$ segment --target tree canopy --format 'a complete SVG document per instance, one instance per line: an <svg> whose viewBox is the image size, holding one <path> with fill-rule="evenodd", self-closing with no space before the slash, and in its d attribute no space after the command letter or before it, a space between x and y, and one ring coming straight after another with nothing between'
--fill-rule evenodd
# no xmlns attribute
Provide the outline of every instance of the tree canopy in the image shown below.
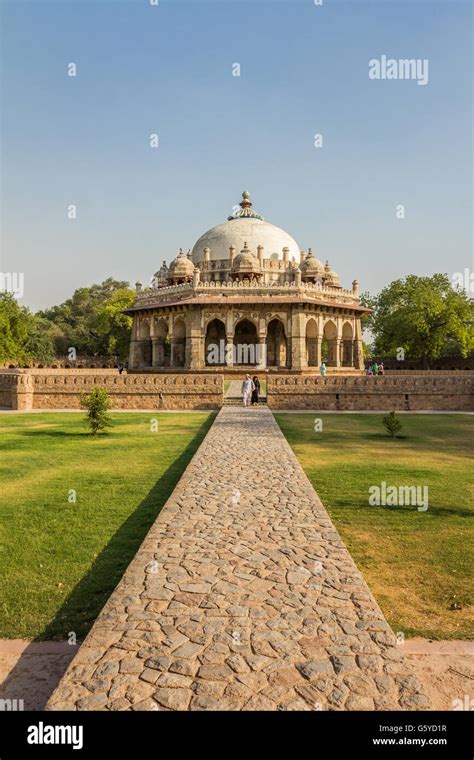
<svg viewBox="0 0 474 760"><path fill-rule="evenodd" d="M77 355L115 357L125 361L128 355L132 319L121 312L134 303L134 292L127 282L108 278L102 283L79 289L63 303L33 314L27 307L20 306L11 294L0 293L0 363L11 361L26 364L34 360L49 364L56 356L67 355L69 348L74 348Z"/></svg>
<svg viewBox="0 0 474 760"><path fill-rule="evenodd" d="M55 355L54 343L50 332L51 324L33 314L28 308L19 305L11 293L0 293L0 364L10 361L26 363L34 359L48 363L53 360Z"/></svg>
<svg viewBox="0 0 474 760"><path fill-rule="evenodd" d="M405 355L411 359L421 359L426 367L432 361L448 355L455 355L466 357L474 348L474 302L465 291L453 287L447 275L443 274L436 274L431 277L420 277L411 275L393 282L374 297L364 293L361 299L364 305L374 309L374 313L367 318L364 326L371 330L374 338L374 354L379 355L396 355L400 348L404 349Z"/></svg>
<svg viewBox="0 0 474 760"><path fill-rule="evenodd" d="M65 355L72 346L78 355L117 357L124 361L128 355L132 319L120 312L133 304L135 292L129 287L129 283L108 278L104 282L76 290L72 296L62 304L39 312L39 316L49 321L57 329L54 339L57 354Z"/></svg>

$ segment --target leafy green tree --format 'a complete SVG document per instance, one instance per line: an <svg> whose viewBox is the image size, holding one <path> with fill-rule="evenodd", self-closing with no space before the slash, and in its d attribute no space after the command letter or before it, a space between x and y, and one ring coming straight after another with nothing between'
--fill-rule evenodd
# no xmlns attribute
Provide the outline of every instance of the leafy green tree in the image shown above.
<svg viewBox="0 0 474 760"><path fill-rule="evenodd" d="M376 297L364 294L361 300L363 304L374 309L374 313L368 316L365 321L365 326L369 328L374 337L374 355L396 355L398 348L403 348L407 357L414 360L420 359L427 369L431 361L454 352L459 356L467 356L474 347L474 301L462 290L454 289L447 275L436 274L431 277L420 277L413 275L393 282Z"/></svg>
<svg viewBox="0 0 474 760"><path fill-rule="evenodd" d="M54 358L54 342L50 332L51 324L34 315L27 307L21 307L11 293L0 293L0 363L14 361L24 365L34 360L49 362Z"/></svg>
<svg viewBox="0 0 474 760"><path fill-rule="evenodd" d="M134 291L129 288L129 283L108 278L102 283L79 289L64 303L39 312L39 316L48 320L54 325L55 348L57 354L66 354L70 347L74 347L79 355L96 355L113 356L118 355L123 361L127 356L132 321L130 317L120 314L120 310L133 304Z"/></svg>
<svg viewBox="0 0 474 760"><path fill-rule="evenodd" d="M397 438L398 434L402 428L402 424L396 416L395 412L393 411L383 418L383 423L387 431L392 438Z"/></svg>
<svg viewBox="0 0 474 760"><path fill-rule="evenodd" d="M123 310L132 306L135 298L135 292L128 288L122 288L115 291L103 305L97 310L95 323L97 332L105 349L104 353L110 356L117 356L124 361L128 357L132 319L130 316L123 314Z"/></svg>
<svg viewBox="0 0 474 760"><path fill-rule="evenodd" d="M87 417L91 435L96 435L100 432L103 432L107 427L111 425L111 420L107 413L110 406L110 400L108 392L106 388L94 388L90 394L81 393L80 398L80 403L82 407L88 410Z"/></svg>

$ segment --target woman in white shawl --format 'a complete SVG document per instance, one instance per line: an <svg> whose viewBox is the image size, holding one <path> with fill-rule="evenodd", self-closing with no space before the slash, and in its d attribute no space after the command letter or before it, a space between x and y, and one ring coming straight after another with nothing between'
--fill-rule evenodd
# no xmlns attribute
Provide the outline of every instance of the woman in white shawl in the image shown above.
<svg viewBox="0 0 474 760"><path fill-rule="evenodd" d="M242 388L243 404L245 406L250 406L251 395L254 388L254 384L249 375L247 374L242 384Z"/></svg>

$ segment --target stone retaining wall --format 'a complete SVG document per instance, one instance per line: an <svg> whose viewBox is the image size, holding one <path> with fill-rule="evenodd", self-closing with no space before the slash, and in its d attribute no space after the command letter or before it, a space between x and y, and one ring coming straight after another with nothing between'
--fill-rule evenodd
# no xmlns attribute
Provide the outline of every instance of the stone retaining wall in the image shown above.
<svg viewBox="0 0 474 760"><path fill-rule="evenodd" d="M23 370L18 372L0 373L0 406L18 410L80 408L80 392L89 393L96 387L107 387L111 400L111 407L117 409L217 409L223 404L223 376L189 375L122 375L93 371L89 373L67 372L34 373Z"/></svg>
<svg viewBox="0 0 474 760"><path fill-rule="evenodd" d="M390 410L409 411L424 410L465 411L474 410L474 372L468 371L461 374L439 375L432 373L412 373L400 376L366 377L337 377L267 376L267 402L270 407L276 409L362 410Z"/></svg>
<svg viewBox="0 0 474 760"><path fill-rule="evenodd" d="M119 374L112 370L14 370L0 371L0 406L19 410L80 408L79 398L81 392L90 393L94 387L107 387L111 399L113 409L216 409L223 405L224 375L175 373L163 374ZM267 401L270 407L277 409L363 410L407 410L474 411L474 371L447 373L429 372L391 373L382 377L352 376L329 376L325 378L305 375L267 374Z"/></svg>

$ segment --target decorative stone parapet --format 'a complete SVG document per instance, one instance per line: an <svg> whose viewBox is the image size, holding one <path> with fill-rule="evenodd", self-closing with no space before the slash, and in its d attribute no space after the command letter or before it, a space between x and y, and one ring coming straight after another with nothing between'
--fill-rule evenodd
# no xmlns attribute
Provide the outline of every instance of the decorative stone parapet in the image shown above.
<svg viewBox="0 0 474 760"><path fill-rule="evenodd" d="M463 374L457 373L413 372L399 376L394 375L374 377L365 376L321 377L269 375L267 381L267 402L272 409L354 410L395 410L404 411L428 410L465 411L474 410L474 372L466 370Z"/></svg>
<svg viewBox="0 0 474 760"><path fill-rule="evenodd" d="M16 373L12 372L0 373L0 406L21 410L80 408L80 393L89 393L96 387L106 387L109 393L112 409L217 409L223 404L223 375L191 375L177 374L143 375L139 374L125 375L104 371L77 372L30 372L23 370Z"/></svg>
<svg viewBox="0 0 474 760"><path fill-rule="evenodd" d="M168 300L175 300L177 296L182 297L197 297L208 294L229 294L236 295L251 290L254 295L287 295L291 293L295 295L309 295L313 298L319 297L350 304L359 304L359 298L355 296L352 290L327 286L323 286L313 283L306 283L297 287L294 282L283 284L279 283L263 284L255 281L243 283L235 281L223 282L209 281L211 282L202 282L196 286L191 283L185 283L157 288L149 288L137 293L134 308L143 308Z"/></svg>

